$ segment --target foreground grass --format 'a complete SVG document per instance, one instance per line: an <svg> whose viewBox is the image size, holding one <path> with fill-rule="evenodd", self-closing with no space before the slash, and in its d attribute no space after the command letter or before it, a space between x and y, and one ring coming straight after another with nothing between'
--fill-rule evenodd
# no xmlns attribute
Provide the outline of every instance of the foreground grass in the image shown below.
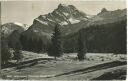
<svg viewBox="0 0 128 81"><path fill-rule="evenodd" d="M91 58L87 60L80 62L75 59L74 60L75 56L69 56L55 60L50 57L49 60L47 56L44 57L46 58L36 58L41 60L36 60L33 62L38 61L33 65L28 65L31 63L26 64L26 67L21 67L23 68L18 69L15 67L7 68L2 70L3 79L18 80L37 80L71 80L94 80L108 80L108 76L110 80L116 79L114 80L123 80L127 77L125 77L126 73L126 61L109 60L105 60L106 58L104 60L93 60L96 58L93 54L93 57L94 59ZM110 59L108 56L107 57L107 59ZM28 56L26 59L29 58ZM28 55L31 56L33 55ZM35 59L35 55L34 58ZM98 58L99 59L99 55Z"/></svg>

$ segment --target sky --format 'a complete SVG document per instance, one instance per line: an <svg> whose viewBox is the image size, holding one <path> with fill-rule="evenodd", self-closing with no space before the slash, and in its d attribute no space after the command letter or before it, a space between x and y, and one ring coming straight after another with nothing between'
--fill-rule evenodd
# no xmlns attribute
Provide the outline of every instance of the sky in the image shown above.
<svg viewBox="0 0 128 81"><path fill-rule="evenodd" d="M5 1L1 2L1 16L2 24L12 22L17 22L30 25L32 24L34 19L38 17L39 15L43 15L51 12L55 9L56 9L59 4L74 5L77 9L82 11L88 14L95 15L100 12L102 8L105 8L111 11L114 10L118 9L122 9L126 8L126 4L125 0L112 0L114 1L110 0L109 1L105 0L104 1L102 0L94 1L77 0L73 1L69 0L44 0L42 1Z"/></svg>

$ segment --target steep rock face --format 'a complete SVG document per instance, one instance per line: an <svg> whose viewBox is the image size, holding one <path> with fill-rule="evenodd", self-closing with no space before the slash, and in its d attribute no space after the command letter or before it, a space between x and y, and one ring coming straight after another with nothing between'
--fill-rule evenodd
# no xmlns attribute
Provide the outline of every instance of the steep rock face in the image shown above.
<svg viewBox="0 0 128 81"><path fill-rule="evenodd" d="M72 24L80 22L80 20L82 20L87 19L86 14L82 12L77 9L72 5L68 5L60 4L57 9L56 9L51 13L45 15L41 15L37 18L35 19L38 21L42 21L42 24L49 25L50 26L55 23L59 23L61 26L65 25Z"/></svg>
<svg viewBox="0 0 128 81"><path fill-rule="evenodd" d="M63 32L64 27L68 25L70 25L70 26L74 24L76 24L82 21L87 21L88 19L87 15L84 13L75 8L73 5L69 5L59 4L57 9L54 9L54 11L50 13L44 15L40 15L38 18L34 19L32 26L29 27L32 28L38 28L42 30L44 32L48 33L52 33L52 29L53 30L56 23L58 23L61 27ZM69 28L70 30L70 27Z"/></svg>

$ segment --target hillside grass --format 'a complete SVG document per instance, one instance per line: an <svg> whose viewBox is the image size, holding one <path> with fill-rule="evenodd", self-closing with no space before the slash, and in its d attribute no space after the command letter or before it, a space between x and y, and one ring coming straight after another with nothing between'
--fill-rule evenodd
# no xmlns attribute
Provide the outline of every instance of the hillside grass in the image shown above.
<svg viewBox="0 0 128 81"><path fill-rule="evenodd" d="M122 75L124 80L127 77L123 77L126 75L126 55L121 55L123 54L117 55L109 54L91 53L87 53L87 59L83 61L78 61L76 58L76 53L64 54L64 56L56 60L52 57L47 56L47 54L38 54L31 52L23 51L24 57L23 62L28 61L34 59L42 59L40 60L39 60L33 65L30 64L33 62L27 63L23 66L27 66L19 69L18 69L15 67L13 67L2 69L2 78L4 79L21 80L25 79L26 80L46 80L79 80L102 79L106 79L108 76L110 74L114 76L114 75L119 74L121 75L117 75L121 77ZM120 79L115 77L114 77L110 79ZM101 76L105 77L106 78L102 78L103 77ZM98 77L102 77L100 78ZM120 71L117 71L118 70Z"/></svg>

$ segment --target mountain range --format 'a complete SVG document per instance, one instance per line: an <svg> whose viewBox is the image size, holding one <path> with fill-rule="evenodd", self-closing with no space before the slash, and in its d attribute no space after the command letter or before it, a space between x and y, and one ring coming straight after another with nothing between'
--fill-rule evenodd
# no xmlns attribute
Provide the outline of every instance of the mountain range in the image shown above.
<svg viewBox="0 0 128 81"><path fill-rule="evenodd" d="M107 9L103 8L100 13L99 13L96 15L88 15L85 13L75 8L75 6L71 5L69 5L59 4L57 9L54 9L54 11L50 13L43 15L41 15L35 19L34 19L33 23L28 30L28 31L32 31L35 32L40 31L48 33L52 33L55 25L57 23L59 23L61 27L60 27L64 35L71 34L69 33L77 32L79 29L84 28L90 25L95 24L101 24L110 23L125 19L126 17L126 9L120 10L120 9L113 11L108 11Z"/></svg>
<svg viewBox="0 0 128 81"><path fill-rule="evenodd" d="M24 47L26 47L27 46L23 44L23 42L28 42L25 44L29 43L30 40L37 40L41 39L44 42L45 46L46 46L49 41L50 41L53 30L57 22L59 24L62 34L63 37L66 38L66 36L74 36L79 30L89 28L87 27L92 27L92 31L94 27L92 26L99 25L102 27L102 25L106 24L105 25L112 23L116 23L119 22L126 21L127 16L126 12L128 11L125 9L120 9L112 11L109 11L105 8L104 8L96 15L90 15L83 12L77 9L75 6L71 5L59 4L57 8L55 9L50 13L38 16L38 17L33 20L33 24L26 30L22 30L24 31L21 33L22 40L21 41ZM10 29L11 25L10 25L6 24L2 26L5 33L7 30L9 34L11 32L16 29L14 25L14 28ZM24 29L23 25L22 27L20 25L20 28ZM16 28L19 27L19 26L16 27ZM115 31L110 31L113 32ZM9 27L9 31L8 29ZM13 36L12 34L11 36ZM69 37L68 39L70 39Z"/></svg>

